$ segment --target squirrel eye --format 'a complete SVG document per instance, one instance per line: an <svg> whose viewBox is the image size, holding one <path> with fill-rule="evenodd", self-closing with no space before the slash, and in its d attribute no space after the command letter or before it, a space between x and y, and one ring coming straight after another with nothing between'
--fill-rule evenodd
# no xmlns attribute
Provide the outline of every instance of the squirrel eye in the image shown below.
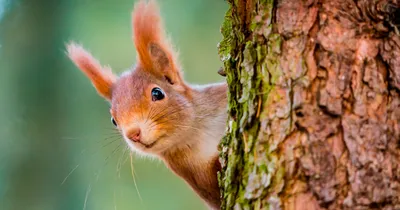
<svg viewBox="0 0 400 210"><path fill-rule="evenodd" d="M111 116L111 121L115 127L116 125L117 127L117 124L114 118L112 117Z"/></svg>
<svg viewBox="0 0 400 210"><path fill-rule="evenodd" d="M160 100L164 99L165 95L163 91L160 88L156 87L154 88L153 88L151 92L153 102L154 101Z"/></svg>

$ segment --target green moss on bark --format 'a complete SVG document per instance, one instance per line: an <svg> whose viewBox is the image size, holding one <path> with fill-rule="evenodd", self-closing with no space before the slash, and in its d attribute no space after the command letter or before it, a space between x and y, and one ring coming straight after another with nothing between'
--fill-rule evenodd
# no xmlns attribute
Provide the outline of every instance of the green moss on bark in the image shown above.
<svg viewBox="0 0 400 210"><path fill-rule="evenodd" d="M261 128L261 122L269 120L265 111L267 106L269 93L274 87L275 82L282 74L277 57L280 53L281 41L280 36L272 32L271 18L274 4L273 0L255 1L229 1L230 6L221 29L223 38L219 46L219 53L223 62L229 86L229 105L228 109L229 115L228 131L221 144L221 161L223 170L219 175L222 199L222 209L231 209L240 207L240 209L250 209L265 208L280 202L279 197L270 192L279 193L283 186L283 168L276 153L276 146L268 144L268 136ZM253 10L244 9L244 7L253 7Z"/></svg>
<svg viewBox="0 0 400 210"><path fill-rule="evenodd" d="M400 48L396 45L400 40L384 17L392 15L393 11L381 10L383 2L362 0L354 4L350 1L279 1L275 4L272 0L229 0L230 7L222 28L223 40L220 45L220 54L224 64L229 86L229 129L221 144L221 156L222 170L219 176L222 198L222 209L269 209L308 210L324 208L331 209L359 209L372 208L399 209L399 199L392 194L399 189L386 186L385 182L395 186L400 182L393 171L399 171L399 153L395 153L399 137L399 117L396 113L400 106L396 71L399 61Z"/></svg>

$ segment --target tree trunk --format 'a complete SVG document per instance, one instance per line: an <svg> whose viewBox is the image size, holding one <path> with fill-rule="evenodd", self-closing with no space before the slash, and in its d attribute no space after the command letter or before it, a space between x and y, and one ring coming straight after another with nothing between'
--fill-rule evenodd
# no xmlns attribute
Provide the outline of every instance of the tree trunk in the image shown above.
<svg viewBox="0 0 400 210"><path fill-rule="evenodd" d="M400 8L400 0L228 0L230 6L222 27L223 40L219 47L229 85L229 120L227 134L221 144L221 157L222 171L219 175L222 195L222 209L294 209L299 210L332 209L400 209Z"/></svg>

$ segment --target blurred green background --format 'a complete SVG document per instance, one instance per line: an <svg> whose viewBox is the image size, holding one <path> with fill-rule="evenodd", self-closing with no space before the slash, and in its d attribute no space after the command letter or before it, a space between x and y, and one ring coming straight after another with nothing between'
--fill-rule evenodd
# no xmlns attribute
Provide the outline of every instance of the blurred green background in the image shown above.
<svg viewBox="0 0 400 210"><path fill-rule="evenodd" d="M0 179L0 210L67 210L84 209L88 210L165 209L206 209L205 205L185 183L174 175L159 161L133 155L133 165L136 176L137 187L142 199L138 195L132 176L129 151L124 153L125 147L123 140L114 134L109 114L109 104L99 97L90 83L68 59L65 53L64 44L71 40L81 43L103 63L112 66L114 71L120 73L135 63L135 52L131 37L131 12L135 0L0 0ZM217 43L222 39L219 30L227 5L223 0L158 0L167 31L179 51L187 82L204 84L223 80L216 72L221 65L217 53Z"/></svg>

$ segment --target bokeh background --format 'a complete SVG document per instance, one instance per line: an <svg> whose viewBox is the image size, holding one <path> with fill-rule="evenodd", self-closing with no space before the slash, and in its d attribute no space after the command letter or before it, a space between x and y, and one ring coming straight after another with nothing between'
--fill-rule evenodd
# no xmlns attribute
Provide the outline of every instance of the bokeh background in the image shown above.
<svg viewBox="0 0 400 210"><path fill-rule="evenodd" d="M0 0L0 210L119 210L144 209L151 210L180 209L184 210L206 209L203 203L185 183L174 175L159 161L132 155L132 163L135 174L136 188L131 173L131 158L122 139L115 135L109 114L109 104L99 97L90 83L66 57L64 44L71 40L81 43L88 49L104 64L109 64L115 72L121 73L135 63L135 52L131 37L131 13L135 0ZM167 31L179 51L186 80L192 83L204 84L224 80L216 73L221 65L217 53L217 44L221 39L219 29L227 8L226 2L222 0L158 0Z"/></svg>

